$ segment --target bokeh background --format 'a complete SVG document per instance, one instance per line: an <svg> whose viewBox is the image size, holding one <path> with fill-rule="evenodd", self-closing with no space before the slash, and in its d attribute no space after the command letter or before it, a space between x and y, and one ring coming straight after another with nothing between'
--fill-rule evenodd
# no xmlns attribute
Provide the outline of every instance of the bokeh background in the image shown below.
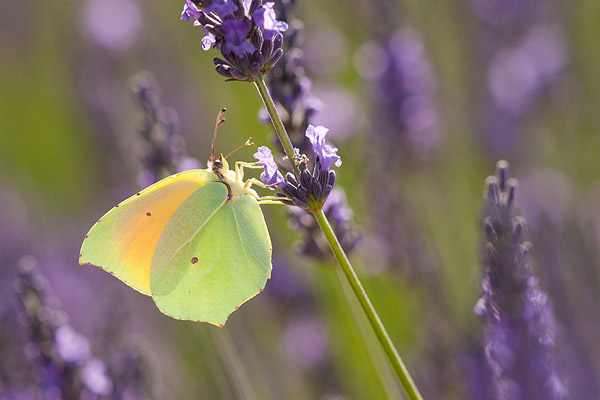
<svg viewBox="0 0 600 400"><path fill-rule="evenodd" d="M227 82L213 70L214 49L206 54L200 47L203 31L179 20L183 1L97 0L52 3L1 0L0 27L0 398L157 398L362 399L401 398L401 388L334 263L301 254L303 234L295 231L283 206L263 207L274 244L274 273L264 292L232 314L225 328L170 319L159 312L151 301L98 268L77 266L79 249L85 233L104 212L163 173L206 164L217 111L229 108L216 145L225 154L252 138L257 145L272 145L272 128L260 122L260 100L252 84ZM493 175L497 159L507 159L520 183L519 208L528 222L534 270L553 305L556 322L556 369L574 399L596 399L600 385L599 307L600 229L600 3L588 0L558 1L526 0L327 1L299 0L293 9L296 42L316 114L310 122L326 125L343 161L337 177L349 204L341 219L350 220L358 239L350 255L385 325L426 398L454 399L479 398L477 388L486 382L482 320L472 310L481 294L483 232L480 219L485 176ZM140 88L150 88L150 107L140 107ZM245 147L234 157L250 161L254 150ZM163 165L160 150L178 162ZM54 365L57 350L63 365Z"/></svg>

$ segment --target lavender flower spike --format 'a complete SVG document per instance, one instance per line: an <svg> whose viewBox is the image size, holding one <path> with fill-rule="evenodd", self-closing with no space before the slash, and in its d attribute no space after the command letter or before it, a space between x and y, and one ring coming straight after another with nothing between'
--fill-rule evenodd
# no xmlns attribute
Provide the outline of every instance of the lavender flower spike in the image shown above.
<svg viewBox="0 0 600 400"><path fill-rule="evenodd" d="M482 283L484 294L475 307L475 312L486 318L486 353L488 361L495 375L497 398L506 399L558 400L565 398L567 392L556 373L552 352L554 345L554 327L552 311L549 299L539 287L527 257L530 244L524 241L525 219L516 216L514 211L518 181L509 178L508 162L500 161L497 165L497 176L487 178L486 201L483 224L487 240L485 248L484 263L487 271Z"/></svg>
<svg viewBox="0 0 600 400"><path fill-rule="evenodd" d="M323 126L314 126L309 124L309 125L306 131L306 136L310 141L313 147L314 152L320 163L322 170L327 170L333 161L336 167L340 167L342 164L341 158L336 153L338 149L325 143L325 137L330 130Z"/></svg>
<svg viewBox="0 0 600 400"><path fill-rule="evenodd" d="M253 14L253 18L255 23L260 27L264 29L264 39L270 40L278 33L287 31L288 27L288 23L281 21L277 21L275 12L274 8L274 2L269 2L264 5L258 8Z"/></svg>
<svg viewBox="0 0 600 400"><path fill-rule="evenodd" d="M272 152L268 147L264 146L259 146L258 151L254 154L254 158L258 160L256 164L264 167L264 171L260 177L262 182L266 185L272 190L273 190L278 186L284 183L284 179L282 175L279 171L276 163L273 158Z"/></svg>
<svg viewBox="0 0 600 400"><path fill-rule="evenodd" d="M193 21L194 26L203 26L206 35L201 39L202 49L207 50L213 48L218 49L224 58L217 57L213 59L216 71L229 80L245 81L250 82L254 81L258 75L265 75L277 62L283 54L283 37L281 33L287 29L287 24L277 21L272 2L262 7L262 0L186 0L181 19L185 21Z"/></svg>

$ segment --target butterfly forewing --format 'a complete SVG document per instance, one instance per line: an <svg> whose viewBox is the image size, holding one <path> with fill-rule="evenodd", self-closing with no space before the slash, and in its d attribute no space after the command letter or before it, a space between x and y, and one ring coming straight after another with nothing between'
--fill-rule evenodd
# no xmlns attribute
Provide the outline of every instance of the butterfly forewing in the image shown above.
<svg viewBox="0 0 600 400"><path fill-rule="evenodd" d="M170 176L145 189L116 206L106 214L92 227L82 245L79 263L98 266L114 275L133 288L147 295L151 295L150 280L151 260L160 237L167 223L186 199L204 185L217 179L215 174L202 170L193 170Z"/></svg>

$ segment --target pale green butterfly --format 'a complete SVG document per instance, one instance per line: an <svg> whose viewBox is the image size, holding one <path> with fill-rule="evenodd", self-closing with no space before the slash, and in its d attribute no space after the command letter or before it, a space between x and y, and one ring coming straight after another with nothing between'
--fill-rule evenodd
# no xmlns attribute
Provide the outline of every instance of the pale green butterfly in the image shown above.
<svg viewBox="0 0 600 400"><path fill-rule="evenodd" d="M271 275L272 264L271 260L272 248L268 230L259 204L281 204L280 199L273 197L261 197L251 188L252 184L266 186L254 178L243 181L243 167L263 168L250 163L236 162L234 170L230 170L225 157L214 158L214 142L208 169L186 171L167 177L120 203L99 219L86 236L81 249L79 263L95 265L110 273L141 293L152 296L158 308L166 315L179 319L208 322L223 327L229 315L245 302L262 291Z"/></svg>

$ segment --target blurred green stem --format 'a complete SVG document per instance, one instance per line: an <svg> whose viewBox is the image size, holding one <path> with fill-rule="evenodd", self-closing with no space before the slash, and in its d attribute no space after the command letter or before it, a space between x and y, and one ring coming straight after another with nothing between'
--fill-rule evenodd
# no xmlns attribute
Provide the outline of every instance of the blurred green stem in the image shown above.
<svg viewBox="0 0 600 400"><path fill-rule="evenodd" d="M386 330L348 259L324 213L321 209L320 211L314 214L317 221L326 238L356 297L363 309L392 366L406 393L410 400L423 400L418 390ZM254 81L256 87L271 118L276 133L292 166L297 177L299 176L299 170L293 158L293 147L276 107L262 76L259 74Z"/></svg>
<svg viewBox="0 0 600 400"><path fill-rule="evenodd" d="M410 400L422 400L422 397L395 347L377 313L364 289L349 260L337 238L323 211L314 214L314 215L329 244L331 249L363 310L365 313L391 364L407 395Z"/></svg>
<svg viewBox="0 0 600 400"><path fill-rule="evenodd" d="M218 357L226 379L233 396L237 399L244 400L254 400L258 398L250 382L250 379L238 353L234 343L230 336L229 332L225 329L216 330L214 327L207 327L208 336Z"/></svg>
<svg viewBox="0 0 600 400"><path fill-rule="evenodd" d="M291 164L297 179L301 175L298 167L295 162L293 148L291 141L289 137L269 91L264 81L263 76L259 74L255 78L254 82L257 89L269 114L279 140L283 147L285 153Z"/></svg>

